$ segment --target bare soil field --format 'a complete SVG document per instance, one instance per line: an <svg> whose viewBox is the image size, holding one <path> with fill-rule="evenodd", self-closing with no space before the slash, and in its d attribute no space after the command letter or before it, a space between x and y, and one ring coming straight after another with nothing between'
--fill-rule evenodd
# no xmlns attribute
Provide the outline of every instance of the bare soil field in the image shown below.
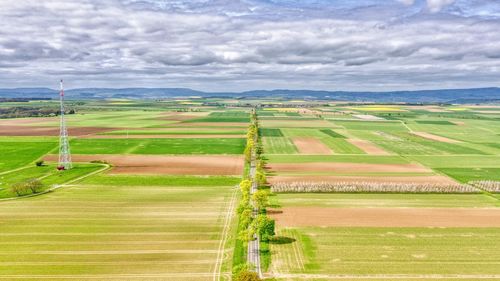
<svg viewBox="0 0 500 281"><path fill-rule="evenodd" d="M426 183L435 184L457 184L452 179L444 176L439 175L429 176L328 176L309 175L305 176L274 176L267 178L270 184L281 182L287 182L285 183L296 182L351 182L386 183L407 183L422 184Z"/></svg>
<svg viewBox="0 0 500 281"><path fill-rule="evenodd" d="M366 140L356 139L348 139L348 141L352 144L356 146L365 152L370 155L389 155L389 153L381 148L370 142Z"/></svg>
<svg viewBox="0 0 500 281"><path fill-rule="evenodd" d="M276 212L270 212L270 216L274 218L279 226L286 227L313 226L356 227L500 227L500 209L445 208L335 208L313 207L286 207L281 209L282 213Z"/></svg>
<svg viewBox="0 0 500 281"><path fill-rule="evenodd" d="M0 126L0 136L59 136L59 127L35 126L4 125ZM111 131L116 129L112 128L90 127L72 127L67 129L70 136L81 136L100 133Z"/></svg>
<svg viewBox="0 0 500 281"><path fill-rule="evenodd" d="M419 164L377 164L355 163L343 163L321 162L314 163L281 163L269 164L268 167L273 171L278 173L289 172L327 172L346 173L359 172L402 173L430 173L432 170Z"/></svg>
<svg viewBox="0 0 500 281"><path fill-rule="evenodd" d="M438 107L439 106L421 106L423 107L419 107L415 109L423 109L429 112L436 112L438 113L443 112L447 112L447 111L443 109Z"/></svg>
<svg viewBox="0 0 500 281"><path fill-rule="evenodd" d="M465 124L465 122L459 121L451 121L451 123L453 123L459 126L464 126Z"/></svg>
<svg viewBox="0 0 500 281"><path fill-rule="evenodd" d="M425 132L412 132L412 134L413 134L420 137L431 140L447 143L460 143L460 141L455 140L440 136Z"/></svg>
<svg viewBox="0 0 500 281"><path fill-rule="evenodd" d="M90 135L86 135L81 138L104 139L137 139L160 138L215 138L246 138L246 135L218 134L205 135L207 134L196 135L184 134L185 135L179 134L173 135L165 134L149 135L144 135Z"/></svg>
<svg viewBox="0 0 500 281"><path fill-rule="evenodd" d="M319 140L313 137L295 137L291 139L299 151L299 153L304 154L310 154L329 155L333 154L331 150L323 143Z"/></svg>
<svg viewBox="0 0 500 281"><path fill-rule="evenodd" d="M108 174L157 174L180 175L241 175L244 165L243 157L237 156L168 156L146 155L73 155L71 159L75 162L88 162L96 160L105 161L113 165L113 167ZM57 155L49 155L43 158L47 161L57 161Z"/></svg>

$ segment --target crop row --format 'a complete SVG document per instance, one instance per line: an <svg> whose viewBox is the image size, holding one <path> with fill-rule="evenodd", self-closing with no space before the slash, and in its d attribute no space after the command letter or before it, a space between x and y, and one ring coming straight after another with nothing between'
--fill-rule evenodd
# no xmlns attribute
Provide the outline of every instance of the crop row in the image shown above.
<svg viewBox="0 0 500 281"><path fill-rule="evenodd" d="M279 193L322 193L361 193L365 192L382 193L479 193L479 190L468 184L433 184L411 183L385 183L363 182L285 182L279 182L272 185L272 192Z"/></svg>
<svg viewBox="0 0 500 281"><path fill-rule="evenodd" d="M489 192L498 193L500 193L500 181L474 181L469 183Z"/></svg>

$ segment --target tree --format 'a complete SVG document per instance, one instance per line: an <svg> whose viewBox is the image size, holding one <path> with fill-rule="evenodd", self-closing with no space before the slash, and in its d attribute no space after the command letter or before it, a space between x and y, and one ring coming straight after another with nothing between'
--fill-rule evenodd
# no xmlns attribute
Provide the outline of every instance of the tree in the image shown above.
<svg viewBox="0 0 500 281"><path fill-rule="evenodd" d="M275 221L269 218L265 215L263 214L259 214L261 215L258 215L255 221L256 223L257 232L258 232L262 241L269 241L275 234Z"/></svg>
<svg viewBox="0 0 500 281"><path fill-rule="evenodd" d="M238 238L239 240L247 242L252 240L254 239L253 237L255 233L254 229L252 228L246 228L248 229L244 229L240 230L238 234Z"/></svg>
<svg viewBox="0 0 500 281"><path fill-rule="evenodd" d="M243 229L247 229L252 222L252 209L247 208L242 211L240 217L240 227Z"/></svg>
<svg viewBox="0 0 500 281"><path fill-rule="evenodd" d="M255 203L257 207L259 210L263 209L267 206L268 202L268 192L264 190L258 190L253 194L252 199Z"/></svg>
<svg viewBox="0 0 500 281"><path fill-rule="evenodd" d="M244 270L240 272L235 276L234 281L259 281L261 280L256 272L245 270Z"/></svg>
<svg viewBox="0 0 500 281"><path fill-rule="evenodd" d="M248 143L244 151L245 159L246 162L250 163L252 159L252 153L253 145L248 145Z"/></svg>
<svg viewBox="0 0 500 281"><path fill-rule="evenodd" d="M250 192L251 185L251 181L247 179L242 181L241 180L239 187L240 185L240 191L241 189L242 194L249 194Z"/></svg>
<svg viewBox="0 0 500 281"><path fill-rule="evenodd" d="M32 193L37 193L41 191L43 187L43 185L41 181L37 179L31 179L25 183L27 189L31 190Z"/></svg>
<svg viewBox="0 0 500 281"><path fill-rule="evenodd" d="M44 165L44 161L42 160L37 161L35 162L36 166L38 166L39 167Z"/></svg>
<svg viewBox="0 0 500 281"><path fill-rule="evenodd" d="M11 192L16 194L17 196L21 196L27 193L29 189L28 188L26 184L22 182L18 183L16 183L11 186L10 188Z"/></svg>
<svg viewBox="0 0 500 281"><path fill-rule="evenodd" d="M257 172L255 178L256 176L256 181L258 182L259 186L261 185L265 185L267 181L265 174L262 172Z"/></svg>

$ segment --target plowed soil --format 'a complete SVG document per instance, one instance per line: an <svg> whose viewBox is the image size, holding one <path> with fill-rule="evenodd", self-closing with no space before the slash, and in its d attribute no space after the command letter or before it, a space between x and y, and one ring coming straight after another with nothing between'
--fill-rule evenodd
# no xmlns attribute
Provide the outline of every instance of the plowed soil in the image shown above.
<svg viewBox="0 0 500 281"><path fill-rule="evenodd" d="M299 152L299 153L304 154L311 154L328 155L332 154L332 151L323 143L319 140L315 138L311 137L296 137L292 138L292 140Z"/></svg>
<svg viewBox="0 0 500 281"><path fill-rule="evenodd" d="M243 158L239 156L171 156L141 155L73 155L71 159L75 162L89 162L95 160L106 161L114 166L109 172L111 174L155 174L178 175L241 175L244 164ZM43 158L47 161L57 161L57 155L50 155Z"/></svg>
<svg viewBox="0 0 500 281"><path fill-rule="evenodd" d="M425 183L440 184L457 184L452 179L447 177L438 175L430 176L325 176L311 175L309 176L277 176L269 177L268 180L270 184L281 182L351 182L358 182L381 183L408 183L421 184Z"/></svg>
<svg viewBox="0 0 500 281"><path fill-rule="evenodd" d="M455 140L440 136L425 132L413 132L413 134L423 138L440 142L449 143L460 143L460 141Z"/></svg>
<svg viewBox="0 0 500 281"><path fill-rule="evenodd" d="M423 173L432 172L432 170L419 164L374 164L352 163L342 163L320 162L315 163L281 163L269 164L268 167L273 171L278 173L295 172L323 172L346 173L351 173L360 172L369 173L373 172L382 173Z"/></svg>
<svg viewBox="0 0 500 281"><path fill-rule="evenodd" d="M352 144L356 146L365 152L370 155L389 155L389 153L381 148L370 142L366 140L354 139L348 139L348 141Z"/></svg>
<svg viewBox="0 0 500 281"><path fill-rule="evenodd" d="M500 227L500 209L477 209L455 208L344 208L302 207L287 207L282 209L283 213L270 212L270 216L275 219L278 225L288 227L311 226L354 227Z"/></svg>

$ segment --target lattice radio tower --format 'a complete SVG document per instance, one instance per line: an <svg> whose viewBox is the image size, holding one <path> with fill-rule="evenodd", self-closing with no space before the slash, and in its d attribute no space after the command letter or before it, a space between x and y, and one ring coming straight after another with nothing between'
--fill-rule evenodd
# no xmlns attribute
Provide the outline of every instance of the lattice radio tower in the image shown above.
<svg viewBox="0 0 500 281"><path fill-rule="evenodd" d="M65 121L64 97L63 79L60 82L60 131L59 154L59 161L57 169L60 170L67 170L72 168L70 149L68 138L68 134Z"/></svg>

